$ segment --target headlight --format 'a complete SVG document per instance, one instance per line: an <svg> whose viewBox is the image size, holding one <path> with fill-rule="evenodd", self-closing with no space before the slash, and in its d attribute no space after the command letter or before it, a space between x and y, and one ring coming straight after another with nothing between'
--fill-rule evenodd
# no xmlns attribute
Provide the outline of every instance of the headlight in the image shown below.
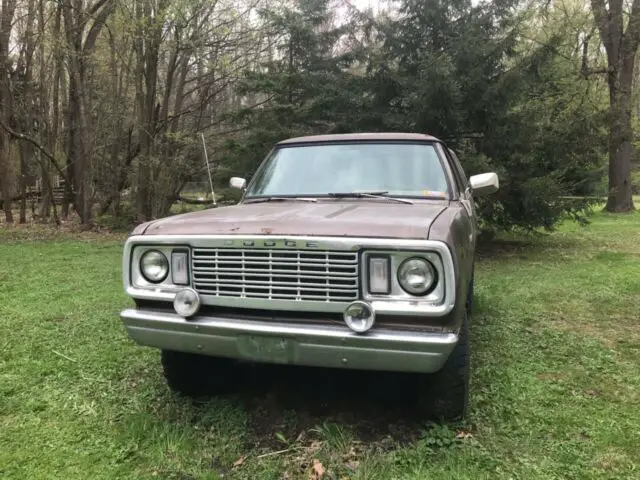
<svg viewBox="0 0 640 480"><path fill-rule="evenodd" d="M375 311L367 302L357 301L350 304L343 313L343 317L346 324L351 330L357 333L364 333L371 329L375 322Z"/></svg>
<svg viewBox="0 0 640 480"><path fill-rule="evenodd" d="M430 292L436 283L436 269L430 262L424 259L416 257L412 257L404 261L398 269L397 277L401 287L409 294L420 296L425 295Z"/></svg>
<svg viewBox="0 0 640 480"><path fill-rule="evenodd" d="M195 290L189 288L185 288L177 293L173 302L174 308L177 314L185 318L193 317L198 311L200 307L200 300L199 296Z"/></svg>
<svg viewBox="0 0 640 480"><path fill-rule="evenodd" d="M140 271L146 280L152 283L160 283L167 277L169 270L169 264L165 255L157 250L150 250L142 255L140 262Z"/></svg>

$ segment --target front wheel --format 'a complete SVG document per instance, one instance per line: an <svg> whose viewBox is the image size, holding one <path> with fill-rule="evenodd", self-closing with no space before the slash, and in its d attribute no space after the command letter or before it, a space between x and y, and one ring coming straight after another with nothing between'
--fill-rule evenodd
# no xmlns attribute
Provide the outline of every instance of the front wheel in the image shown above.
<svg viewBox="0 0 640 480"><path fill-rule="evenodd" d="M460 329L458 342L443 367L427 379L428 385L423 389L424 397L422 403L432 417L440 420L451 421L461 420L465 415L468 409L469 399L470 359L468 328L469 329L468 314L465 310L463 322Z"/></svg>
<svg viewBox="0 0 640 480"><path fill-rule="evenodd" d="M170 389L174 392L191 397L196 397L209 395L227 390L231 383L233 372L233 362L228 359L168 350L161 350L161 360L165 378Z"/></svg>

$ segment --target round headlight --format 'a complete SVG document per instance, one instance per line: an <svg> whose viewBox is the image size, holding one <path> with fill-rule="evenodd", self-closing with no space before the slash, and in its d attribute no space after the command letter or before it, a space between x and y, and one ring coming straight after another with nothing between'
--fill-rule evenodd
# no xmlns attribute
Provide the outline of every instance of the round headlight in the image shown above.
<svg viewBox="0 0 640 480"><path fill-rule="evenodd" d="M152 283L160 283L167 277L169 270L169 264L165 255L156 250L150 250L142 255L140 262L140 269L142 274L146 280Z"/></svg>
<svg viewBox="0 0 640 480"><path fill-rule="evenodd" d="M173 303L176 313L185 318L193 317L198 311L200 307L200 300L199 296L195 290L188 288L179 291L176 295Z"/></svg>
<svg viewBox="0 0 640 480"><path fill-rule="evenodd" d="M351 330L357 333L364 333L371 329L375 322L375 312L369 304L361 301L356 301L348 305L343 313L343 317L346 324Z"/></svg>
<svg viewBox="0 0 640 480"><path fill-rule="evenodd" d="M437 272L434 267L428 260L416 257L407 259L403 262L398 269L398 280L401 286L407 293L420 296L426 294L432 290L436 283Z"/></svg>

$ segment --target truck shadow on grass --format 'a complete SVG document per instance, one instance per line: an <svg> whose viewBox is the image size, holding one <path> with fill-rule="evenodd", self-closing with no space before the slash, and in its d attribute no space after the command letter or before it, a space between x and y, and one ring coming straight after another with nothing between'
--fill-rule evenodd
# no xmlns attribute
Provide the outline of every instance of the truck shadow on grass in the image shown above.
<svg viewBox="0 0 640 480"><path fill-rule="evenodd" d="M430 418L428 412L421 409L418 402L419 395L428 381L428 376L398 372L384 372L274 365L238 365L234 371L234 382L226 398L231 402L242 407L248 416L247 429L247 450L280 450L289 442L309 440L309 433L327 426L336 425L353 441L374 444L384 449L389 449L414 442L423 436L434 419ZM478 302L473 315L478 319L477 329L483 329L487 313L486 302ZM448 424L453 428L465 428L466 420ZM473 370L481 364L474 359L472 364L472 383L477 381L473 377ZM483 345L472 345L475 354ZM472 332L472 340L478 333Z"/></svg>
<svg viewBox="0 0 640 480"><path fill-rule="evenodd" d="M417 384L418 376L399 373L375 372L302 367L268 366L240 367L239 375L242 380L234 396L243 406L249 417L249 446L253 448L282 448L282 437L290 441L306 436L309 431L322 425L340 424L353 440L365 442L398 443L408 443L418 438L425 424L415 400L419 392Z"/></svg>

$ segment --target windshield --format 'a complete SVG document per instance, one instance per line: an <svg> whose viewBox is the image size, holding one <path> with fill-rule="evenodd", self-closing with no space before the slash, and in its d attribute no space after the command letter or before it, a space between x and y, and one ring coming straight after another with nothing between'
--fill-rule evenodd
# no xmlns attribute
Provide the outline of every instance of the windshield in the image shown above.
<svg viewBox="0 0 640 480"><path fill-rule="evenodd" d="M259 170L246 193L245 198L265 196L323 196L338 192L383 192L387 195L399 197L430 197L449 198L445 173L434 146L430 144L392 143L345 143L283 147L276 149Z"/></svg>

